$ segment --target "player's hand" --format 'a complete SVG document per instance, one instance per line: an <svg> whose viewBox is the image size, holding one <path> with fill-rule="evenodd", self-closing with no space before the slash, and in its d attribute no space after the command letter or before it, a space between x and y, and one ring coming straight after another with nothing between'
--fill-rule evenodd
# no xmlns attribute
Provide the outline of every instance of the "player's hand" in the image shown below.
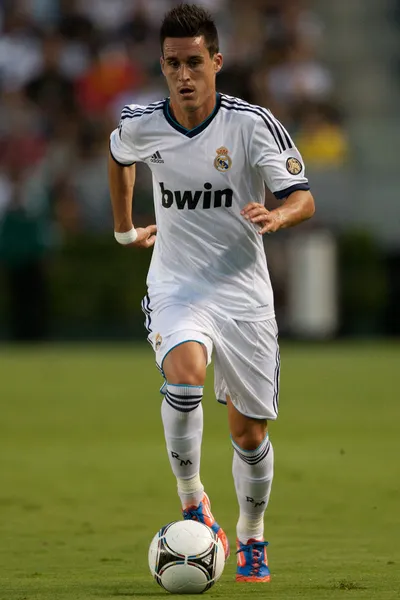
<svg viewBox="0 0 400 600"><path fill-rule="evenodd" d="M137 238L135 242L127 245L127 247L136 247L149 248L153 246L156 240L157 226L155 225L151 225L145 228L136 228Z"/></svg>
<svg viewBox="0 0 400 600"><path fill-rule="evenodd" d="M136 228L138 236L134 244L133 245L137 247L149 248L153 246L156 240L157 226L155 225L151 225L145 228Z"/></svg>
<svg viewBox="0 0 400 600"><path fill-rule="evenodd" d="M277 231L282 225L282 220L279 210L268 211L262 204L256 203L248 203L241 212L241 215L250 222L260 226L258 232L261 236L266 233L272 233Z"/></svg>

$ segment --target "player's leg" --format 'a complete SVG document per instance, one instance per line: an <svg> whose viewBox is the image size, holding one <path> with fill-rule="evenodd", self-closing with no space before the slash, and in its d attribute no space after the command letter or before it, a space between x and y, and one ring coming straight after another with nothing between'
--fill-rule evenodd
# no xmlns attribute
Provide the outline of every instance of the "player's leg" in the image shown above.
<svg viewBox="0 0 400 600"><path fill-rule="evenodd" d="M233 474L240 512L237 526L238 548L238 562L237 581L269 581L270 575L268 570L264 537L264 516L270 496L273 476L273 450L269 439L267 426L269 420L277 419L279 382L279 349L277 339L277 329L275 319L269 321L257 323L240 322L229 320L225 323L220 335L215 341L215 386L217 398L228 403L228 416L234 453L233 464Z"/></svg>
<svg viewBox="0 0 400 600"><path fill-rule="evenodd" d="M199 504L203 497L204 489L200 479L200 462L203 427L203 414L202 401L207 362L207 350L201 343L189 341L179 345L170 351L163 360L162 366L166 380L166 392L162 405L162 417L168 454L172 470L177 480L178 493L183 507Z"/></svg>
<svg viewBox="0 0 400 600"><path fill-rule="evenodd" d="M254 419L241 414L233 405L231 399L227 396L228 416L234 453L232 470L240 512L237 524L238 568L237 581L262 581L266 582L270 580L270 573L267 565L266 546L264 539L264 517L268 504L271 491L273 476L273 448L269 439L266 420Z"/></svg>
<svg viewBox="0 0 400 600"><path fill-rule="evenodd" d="M165 398L162 404L162 417L166 442L170 463L177 480L178 493L181 501L184 518L200 521L212 528L221 540L224 547L226 558L229 554L229 545L225 533L212 516L209 498L205 493L200 476L200 462L203 425L203 411L201 403L208 359L206 347L197 342L189 341L177 346L169 352L163 360L162 367L167 381Z"/></svg>
<svg viewBox="0 0 400 600"><path fill-rule="evenodd" d="M146 317L145 326L149 333L148 340L152 345L155 352L156 364L166 380L161 390L164 395L161 411L170 463L178 482L178 490L183 505L202 499L203 489L199 476L200 454L203 426L202 396L207 364L210 360L212 351L212 342L203 323L195 321L197 316L188 304L166 304L166 299L158 297L154 303L147 294L142 303L142 309Z"/></svg>
<svg viewBox="0 0 400 600"><path fill-rule="evenodd" d="M249 539L263 539L264 531L264 514L268 504L271 490L273 475L273 449L268 434L266 420L254 419L241 414L234 406L228 396L228 417L234 451L233 466L233 473L240 510L239 520L237 526L237 537L243 544Z"/></svg>

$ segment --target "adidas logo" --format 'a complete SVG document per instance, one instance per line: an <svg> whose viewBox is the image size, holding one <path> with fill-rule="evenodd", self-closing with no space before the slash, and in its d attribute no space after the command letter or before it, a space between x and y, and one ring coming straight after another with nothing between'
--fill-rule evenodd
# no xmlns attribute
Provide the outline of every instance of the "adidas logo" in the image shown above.
<svg viewBox="0 0 400 600"><path fill-rule="evenodd" d="M163 160L159 151L158 151L152 155L149 162L159 164L161 163L164 163L164 160Z"/></svg>

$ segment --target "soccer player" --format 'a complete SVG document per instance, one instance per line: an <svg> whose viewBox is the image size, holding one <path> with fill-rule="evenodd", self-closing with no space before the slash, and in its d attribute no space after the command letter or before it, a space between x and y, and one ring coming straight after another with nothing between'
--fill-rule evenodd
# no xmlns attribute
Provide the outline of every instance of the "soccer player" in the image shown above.
<svg viewBox="0 0 400 600"><path fill-rule="evenodd" d="M161 27L161 68L169 88L170 97L146 106L129 105L123 109L119 126L111 135L109 177L116 239L120 244L154 249L147 280L148 292L142 304L157 365L165 379L161 412L170 464L175 475L184 518L198 520L212 527L222 541L227 557L230 549L225 533L215 521L200 478L200 456L203 426L202 398L207 366L214 353L215 391L217 401L226 404L233 449L233 475L240 511L237 527L237 581L266 582L270 580L264 536L264 514L269 500L273 475L273 448L268 435L268 421L277 419L280 361L272 291L263 244L263 235L296 225L314 214L314 203L304 171L303 161L288 133L268 110L216 92L216 76L223 64L216 27L210 15L199 6L183 4L167 13ZM152 171L156 225L135 229L132 220L132 199L136 162L145 162ZM264 207L265 183L281 202L277 209L269 211Z"/></svg>

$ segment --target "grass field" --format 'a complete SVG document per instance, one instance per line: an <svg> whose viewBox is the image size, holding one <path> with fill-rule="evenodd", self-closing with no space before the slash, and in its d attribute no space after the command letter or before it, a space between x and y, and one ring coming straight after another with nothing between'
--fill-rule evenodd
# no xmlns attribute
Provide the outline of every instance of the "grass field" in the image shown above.
<svg viewBox="0 0 400 600"><path fill-rule="evenodd" d="M5 347L0 350L0 594L1 600L94 600L138 597L154 600L169 597L151 580L147 565L147 546L158 527L181 516L164 444L159 416L159 377L148 346L64 346L23 349ZM234 583L235 560L232 556L219 583L207 594L209 598L334 599L396 600L400 597L400 345L282 345L281 413L279 421L270 428L276 456L276 475L266 523L272 579L271 585L238 585ZM209 384L204 399L206 422L202 473L216 516L234 542L237 510L231 474L231 452L224 408L216 404Z"/></svg>

